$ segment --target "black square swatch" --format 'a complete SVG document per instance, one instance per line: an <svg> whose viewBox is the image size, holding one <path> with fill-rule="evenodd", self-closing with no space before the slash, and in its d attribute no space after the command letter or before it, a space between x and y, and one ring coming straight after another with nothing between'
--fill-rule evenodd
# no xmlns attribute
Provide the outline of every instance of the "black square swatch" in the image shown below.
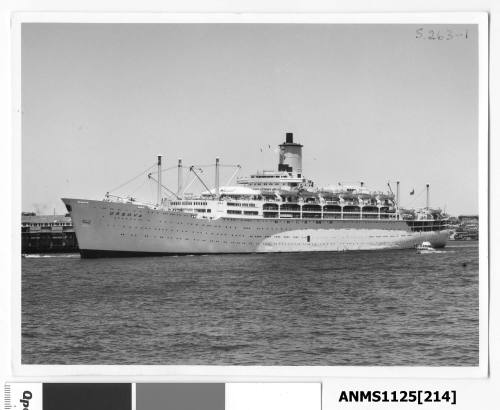
<svg viewBox="0 0 500 410"><path fill-rule="evenodd" d="M131 383L43 383L43 410L131 410Z"/></svg>

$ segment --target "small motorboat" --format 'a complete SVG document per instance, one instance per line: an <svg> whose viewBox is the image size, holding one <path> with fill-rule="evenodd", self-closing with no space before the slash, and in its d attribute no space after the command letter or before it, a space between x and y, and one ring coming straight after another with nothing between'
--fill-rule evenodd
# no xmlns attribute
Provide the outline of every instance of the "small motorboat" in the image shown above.
<svg viewBox="0 0 500 410"><path fill-rule="evenodd" d="M432 246L430 242L426 241L425 241L418 245L417 244L416 251L417 249L417 254L436 253L438 252Z"/></svg>

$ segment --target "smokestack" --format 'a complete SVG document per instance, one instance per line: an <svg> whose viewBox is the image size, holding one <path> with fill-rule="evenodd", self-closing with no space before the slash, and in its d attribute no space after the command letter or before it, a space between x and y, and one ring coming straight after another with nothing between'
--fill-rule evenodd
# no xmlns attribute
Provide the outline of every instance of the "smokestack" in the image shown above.
<svg viewBox="0 0 500 410"><path fill-rule="evenodd" d="M295 173L297 177L301 178L302 174L302 145L298 143L293 143L293 133L287 131L285 142L279 145L280 151L278 169L278 171L284 171L290 173Z"/></svg>
<svg viewBox="0 0 500 410"><path fill-rule="evenodd" d="M219 195L219 159L217 156L216 160L215 169L215 193L218 197Z"/></svg>
<svg viewBox="0 0 500 410"><path fill-rule="evenodd" d="M161 192L162 168L162 156L160 155L159 154L157 158L158 160L157 164L158 168L158 177L157 196L157 206L160 206L161 202Z"/></svg>
<svg viewBox="0 0 500 410"><path fill-rule="evenodd" d="M430 196L429 189L429 184L426 184L426 208L429 209Z"/></svg>
<svg viewBox="0 0 500 410"><path fill-rule="evenodd" d="M180 157L178 160L178 187L177 194L180 196L182 192L183 184L183 177L182 160Z"/></svg>

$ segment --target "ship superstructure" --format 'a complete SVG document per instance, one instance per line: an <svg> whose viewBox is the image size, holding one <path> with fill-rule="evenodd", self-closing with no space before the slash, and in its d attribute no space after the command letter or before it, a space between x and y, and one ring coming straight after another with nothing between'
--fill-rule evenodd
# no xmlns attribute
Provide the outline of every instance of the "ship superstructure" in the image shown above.
<svg viewBox="0 0 500 410"><path fill-rule="evenodd" d="M215 160L215 185L211 189L196 172L196 167L190 168L207 190L198 195L186 195L182 193L183 183L181 161L179 165L178 188L176 194L161 184L161 157L159 157L157 178L158 196L156 204L139 203L134 199L114 198L108 195L101 201L74 199L63 199L72 217L82 257L211 253L332 251L397 248L410 248L428 240L434 248L444 246L449 233L446 227L446 219L439 210L432 210L428 207L405 218L399 207L399 183L396 193L369 190L362 182L358 185L339 185L317 188L312 181L304 177L302 167L302 145L294 142L292 133L287 133L285 142L280 145L278 170L261 171L244 178L239 178L235 186L219 186L219 159ZM163 192L169 192L170 198L163 198Z"/></svg>

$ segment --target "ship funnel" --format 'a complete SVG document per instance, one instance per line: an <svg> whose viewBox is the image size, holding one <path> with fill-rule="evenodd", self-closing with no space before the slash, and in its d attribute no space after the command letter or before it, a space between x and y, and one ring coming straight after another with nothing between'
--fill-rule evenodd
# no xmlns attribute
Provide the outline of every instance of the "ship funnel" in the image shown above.
<svg viewBox="0 0 500 410"><path fill-rule="evenodd" d="M302 177L302 145L297 143L293 143L293 133L287 131L286 135L285 142L279 145L280 150L278 170L293 173L298 177Z"/></svg>

